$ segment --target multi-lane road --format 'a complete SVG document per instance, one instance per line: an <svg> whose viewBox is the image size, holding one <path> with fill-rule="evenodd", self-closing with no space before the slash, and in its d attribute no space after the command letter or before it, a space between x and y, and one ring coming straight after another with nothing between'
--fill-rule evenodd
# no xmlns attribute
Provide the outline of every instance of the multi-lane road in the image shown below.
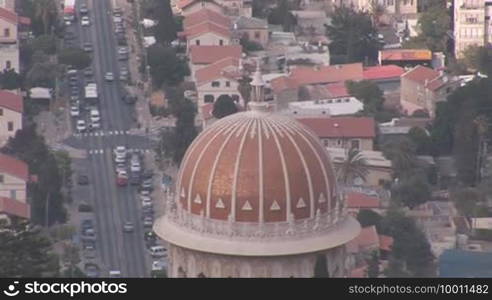
<svg viewBox="0 0 492 300"><path fill-rule="evenodd" d="M101 269L101 276L108 276L109 270L119 270L123 277L149 277L151 260L146 250L143 236L145 231L150 230L143 227L140 210L140 202L135 188L131 186L121 187L116 186L116 175L113 160L113 148L119 145L124 145L128 148L149 151L151 145L145 137L129 135L130 129L136 127L134 111L133 107L121 101L124 83L118 80L119 68L125 63L118 60L118 47L114 32L112 8L110 0L77 0L77 10L83 2L88 5L91 25L82 27L80 23L80 15L70 28L76 32L78 43L82 44L88 42L92 43L93 47L92 55L93 59L94 80L97 84L99 96L99 109L101 116L101 127L98 131L80 135L74 131L74 135L63 142L76 148L87 150L88 155L86 159L73 162L76 172L81 169L87 173L90 182L89 186L75 188L73 196L76 201L86 201L92 205L94 209L93 217L96 233L96 251ZM133 233L123 233L123 225L125 221L131 221L136 226ZM104 76L107 72L113 72L116 79L112 82L106 82Z"/></svg>

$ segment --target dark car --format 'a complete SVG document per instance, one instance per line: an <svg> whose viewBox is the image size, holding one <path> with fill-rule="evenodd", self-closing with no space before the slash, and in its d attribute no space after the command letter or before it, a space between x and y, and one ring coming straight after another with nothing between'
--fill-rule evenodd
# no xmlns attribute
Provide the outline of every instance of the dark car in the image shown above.
<svg viewBox="0 0 492 300"><path fill-rule="evenodd" d="M88 77L92 77L93 76L93 72L92 68L88 67L90 68L86 68L84 71L84 76Z"/></svg>
<svg viewBox="0 0 492 300"><path fill-rule="evenodd" d="M132 185L139 185L141 182L141 178L140 174L136 173L131 173L129 180L129 183Z"/></svg>
<svg viewBox="0 0 492 300"><path fill-rule="evenodd" d="M79 11L81 15L85 15L89 13L87 12L89 12L87 7L86 4L81 4Z"/></svg>
<svg viewBox="0 0 492 300"><path fill-rule="evenodd" d="M79 174L78 177L78 181L77 181L79 185L88 185L89 183L89 179L87 175L83 174Z"/></svg>
<svg viewBox="0 0 492 300"><path fill-rule="evenodd" d="M122 100L127 104L131 105L136 103L137 99L137 97L136 96L128 95L129 94L122 96Z"/></svg>
<svg viewBox="0 0 492 300"><path fill-rule="evenodd" d="M96 244L94 240L82 240L83 248L85 250L95 250Z"/></svg>
<svg viewBox="0 0 492 300"><path fill-rule="evenodd" d="M75 39L76 36L74 32L70 31L66 31L68 32L65 32L64 37L67 40L71 40Z"/></svg>
<svg viewBox="0 0 492 300"><path fill-rule="evenodd" d="M150 169L145 171L144 171L142 175L142 178L145 180L151 179L154 175L154 171Z"/></svg>
<svg viewBox="0 0 492 300"><path fill-rule="evenodd" d="M93 263L86 263L84 266L84 272L88 278L96 278L100 276L100 271L99 266Z"/></svg>
<svg viewBox="0 0 492 300"><path fill-rule="evenodd" d="M84 219L86 220L82 220L81 225L82 229L84 230L89 229L94 227L93 222L91 219Z"/></svg>

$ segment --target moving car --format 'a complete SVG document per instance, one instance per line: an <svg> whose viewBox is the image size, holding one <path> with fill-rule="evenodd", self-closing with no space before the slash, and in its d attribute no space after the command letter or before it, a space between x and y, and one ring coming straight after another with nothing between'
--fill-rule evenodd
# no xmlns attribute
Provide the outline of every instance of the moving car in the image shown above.
<svg viewBox="0 0 492 300"><path fill-rule="evenodd" d="M167 257L167 249L162 246L154 246L150 248L149 251L152 257Z"/></svg>
<svg viewBox="0 0 492 300"><path fill-rule="evenodd" d="M82 229L86 229L93 228L94 226L93 221L90 219L84 219L86 220L82 220L81 225Z"/></svg>
<svg viewBox="0 0 492 300"><path fill-rule="evenodd" d="M84 266L84 272L88 278L98 278L100 275L100 270L98 266L99 265L97 265L93 263L86 263Z"/></svg>
<svg viewBox="0 0 492 300"><path fill-rule="evenodd" d="M153 261L152 266L152 271L161 271L167 268L167 263L163 260L155 260L157 261Z"/></svg>
<svg viewBox="0 0 492 300"><path fill-rule="evenodd" d="M147 217L145 218L144 218L143 222L143 226L146 227L152 227L153 225L153 218L151 217Z"/></svg>
<svg viewBox="0 0 492 300"><path fill-rule="evenodd" d="M125 146L117 146L113 151L116 158L119 158L124 160L123 163L126 159L127 151Z"/></svg>
<svg viewBox="0 0 492 300"><path fill-rule="evenodd" d="M126 186L128 183L128 176L126 171L120 171L117 176L117 178L116 182L118 186Z"/></svg>
<svg viewBox="0 0 492 300"><path fill-rule="evenodd" d="M98 110L96 109L91 109L90 114L90 118L92 122L99 122L100 120L100 114Z"/></svg>
<svg viewBox="0 0 492 300"><path fill-rule="evenodd" d="M89 12L86 4L81 4L80 7L79 11L81 15L89 14L87 13Z"/></svg>
<svg viewBox="0 0 492 300"><path fill-rule="evenodd" d="M92 52L93 50L93 45L90 43L84 43L83 46L83 50L86 52Z"/></svg>
<svg viewBox="0 0 492 300"><path fill-rule="evenodd" d="M114 80L114 74L111 72L107 72L105 75L105 80L111 82Z"/></svg>
<svg viewBox="0 0 492 300"><path fill-rule="evenodd" d="M133 222L128 221L124 223L123 230L125 232L130 233L134 231L134 226Z"/></svg>
<svg viewBox="0 0 492 300"><path fill-rule="evenodd" d="M126 171L127 169L127 167L125 163L120 163L116 164L116 169L115 167L116 173L118 173L122 171Z"/></svg>
<svg viewBox="0 0 492 300"><path fill-rule="evenodd" d="M72 105L70 109L70 115L73 117L78 117L80 114L80 110L78 105Z"/></svg>
<svg viewBox="0 0 492 300"><path fill-rule="evenodd" d="M153 205L152 200L150 197L148 198L142 198L142 204L143 208L145 206L151 206Z"/></svg>
<svg viewBox="0 0 492 300"><path fill-rule="evenodd" d="M84 26L90 26L90 20L88 16L83 16L81 19L81 25Z"/></svg>
<svg viewBox="0 0 492 300"><path fill-rule="evenodd" d="M87 185L89 184L89 180L87 175L85 174L79 173L78 176L77 183L80 185Z"/></svg>

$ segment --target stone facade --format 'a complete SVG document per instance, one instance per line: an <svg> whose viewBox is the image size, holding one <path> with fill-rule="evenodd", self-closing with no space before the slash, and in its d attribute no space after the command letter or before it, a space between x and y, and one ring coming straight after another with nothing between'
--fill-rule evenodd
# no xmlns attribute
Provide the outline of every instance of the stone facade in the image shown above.
<svg viewBox="0 0 492 300"><path fill-rule="evenodd" d="M219 255L191 250L170 244L168 250L169 260L168 277L204 277L223 278L227 277L256 278L283 278L290 277L311 278L315 276L315 266L320 255L325 256L326 260L326 270L330 277L346 277L347 273L344 264L346 252L345 245L319 253L312 253L297 255L266 257L251 257Z"/></svg>

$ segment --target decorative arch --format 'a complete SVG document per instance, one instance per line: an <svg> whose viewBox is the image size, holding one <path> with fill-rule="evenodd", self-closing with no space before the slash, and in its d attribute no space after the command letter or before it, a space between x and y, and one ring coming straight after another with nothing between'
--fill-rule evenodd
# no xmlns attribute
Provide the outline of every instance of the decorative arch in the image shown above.
<svg viewBox="0 0 492 300"><path fill-rule="evenodd" d="M329 278L329 271L328 271L326 255L322 254L318 254L316 258L316 260L314 268L314 277L317 278Z"/></svg>

